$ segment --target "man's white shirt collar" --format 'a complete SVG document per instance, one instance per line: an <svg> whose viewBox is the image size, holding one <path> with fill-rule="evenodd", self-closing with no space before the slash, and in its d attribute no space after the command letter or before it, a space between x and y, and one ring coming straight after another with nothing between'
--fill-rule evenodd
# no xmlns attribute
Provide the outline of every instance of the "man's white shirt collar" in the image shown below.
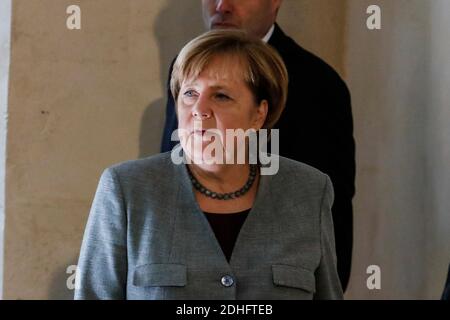
<svg viewBox="0 0 450 320"><path fill-rule="evenodd" d="M274 31L275 26L274 23L267 33L262 39L265 43L267 43L271 37Z"/></svg>

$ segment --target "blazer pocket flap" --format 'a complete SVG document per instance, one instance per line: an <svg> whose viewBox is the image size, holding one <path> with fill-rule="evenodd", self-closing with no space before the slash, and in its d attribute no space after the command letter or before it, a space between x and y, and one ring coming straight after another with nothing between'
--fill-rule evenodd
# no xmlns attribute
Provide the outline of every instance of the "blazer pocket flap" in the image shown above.
<svg viewBox="0 0 450 320"><path fill-rule="evenodd" d="M273 281L276 285L297 288L313 293L315 292L315 277L313 272L309 270L299 267L286 265L276 264L272 265Z"/></svg>
<svg viewBox="0 0 450 320"><path fill-rule="evenodd" d="M133 285L138 287L151 286L185 286L187 282L187 269L185 265L181 264L165 263L160 264L149 264L137 266L134 271L133 278Z"/></svg>

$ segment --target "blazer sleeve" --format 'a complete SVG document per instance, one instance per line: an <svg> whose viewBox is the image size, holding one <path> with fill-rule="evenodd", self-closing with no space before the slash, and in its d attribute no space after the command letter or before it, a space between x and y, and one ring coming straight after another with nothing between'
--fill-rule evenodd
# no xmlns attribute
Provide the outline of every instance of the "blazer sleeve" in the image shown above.
<svg viewBox="0 0 450 320"><path fill-rule="evenodd" d="M324 299L328 300L343 299L343 293L339 278L337 271L337 264L333 223L331 209L334 199L334 193L331 180L327 175L322 202L320 216L321 257L319 265L315 272L316 282L316 291L313 299Z"/></svg>
<svg viewBox="0 0 450 320"><path fill-rule="evenodd" d="M127 228L127 222L124 202L118 177L113 168L107 168L102 174L94 197L84 235L81 247L76 275L75 294L74 299L126 299L127 262L127 246L126 242Z"/></svg>

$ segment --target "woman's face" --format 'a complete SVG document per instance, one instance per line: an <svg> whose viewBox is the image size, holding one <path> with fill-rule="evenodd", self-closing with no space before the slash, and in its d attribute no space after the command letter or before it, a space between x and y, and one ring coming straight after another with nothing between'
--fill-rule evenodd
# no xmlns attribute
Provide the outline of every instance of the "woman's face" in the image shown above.
<svg viewBox="0 0 450 320"><path fill-rule="evenodd" d="M238 57L224 55L214 57L197 78L187 78L181 83L181 87L177 102L180 142L187 155L195 162L209 158L207 151L209 143L220 143L224 158L234 152L246 145L236 145L236 139L233 140L234 147L226 137L226 129L241 129L245 131L249 129L259 130L263 125L266 117L268 108L267 101L263 100L258 106L253 95L244 80L242 63Z"/></svg>

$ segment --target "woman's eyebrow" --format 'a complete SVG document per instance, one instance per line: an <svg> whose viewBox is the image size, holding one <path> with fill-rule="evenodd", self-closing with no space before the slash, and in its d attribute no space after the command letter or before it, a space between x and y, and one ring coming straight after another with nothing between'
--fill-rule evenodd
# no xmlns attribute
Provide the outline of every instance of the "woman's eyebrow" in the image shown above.
<svg viewBox="0 0 450 320"><path fill-rule="evenodd" d="M215 85L208 87L215 90L225 89L229 89L229 87L225 85Z"/></svg>
<svg viewBox="0 0 450 320"><path fill-rule="evenodd" d="M209 89L215 90L226 89L230 89L230 87L225 84L221 84L213 83L215 84L207 85L208 90ZM198 85L199 85L197 80L192 80L194 81L187 81L183 82L182 86L185 87L195 87Z"/></svg>

